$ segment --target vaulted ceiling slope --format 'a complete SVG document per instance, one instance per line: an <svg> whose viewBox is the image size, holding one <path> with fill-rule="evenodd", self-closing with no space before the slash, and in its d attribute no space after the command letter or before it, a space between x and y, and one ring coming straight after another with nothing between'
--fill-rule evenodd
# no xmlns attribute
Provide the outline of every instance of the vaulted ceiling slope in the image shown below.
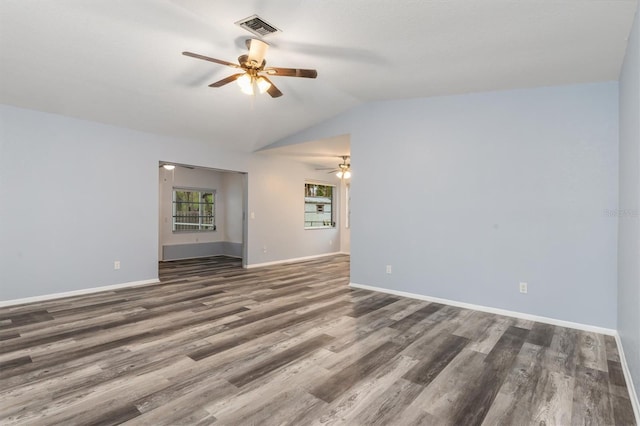
<svg viewBox="0 0 640 426"><path fill-rule="evenodd" d="M446 1L402 0L280 0L276 1L186 0L1 0L0 5L0 103L78 117L144 131L198 139L247 151L255 150L367 101L611 80L618 78L637 0L522 0ZM283 31L263 39L271 45L267 57L268 65L318 69L318 79L276 77L272 79L285 95L280 98L243 96L235 84L213 89L206 86L234 72L231 68L180 55L186 50L231 61L246 52L245 39L255 36L233 23L256 13Z"/></svg>

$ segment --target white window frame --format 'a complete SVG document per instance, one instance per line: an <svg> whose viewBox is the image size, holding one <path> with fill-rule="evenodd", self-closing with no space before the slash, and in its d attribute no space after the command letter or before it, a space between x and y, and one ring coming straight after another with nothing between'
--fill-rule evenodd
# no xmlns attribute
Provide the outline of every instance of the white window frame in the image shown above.
<svg viewBox="0 0 640 426"><path fill-rule="evenodd" d="M304 230L329 229L336 229L336 185L326 182L312 181L308 180L304 182L303 204L304 214ZM329 225L316 225L308 226L307 215L313 213L318 214L316 209L314 206L313 212L307 212L306 208L307 204L306 200L307 196L307 185L313 185L331 187L330 218ZM326 208L323 208L323 214L326 213Z"/></svg>
<svg viewBox="0 0 640 426"><path fill-rule="evenodd" d="M350 216L351 212L350 208L351 202L351 198L350 200L351 194L350 183L345 184L345 228L348 229L350 228Z"/></svg>
<svg viewBox="0 0 640 426"><path fill-rule="evenodd" d="M172 233L187 233L214 232L217 230L216 221L216 190L204 188L180 187L172 187ZM206 216L203 208L207 203L198 202L198 223L186 223L176 222L177 210L176 191L191 192L198 192L198 200L202 200L202 194L211 193L212 195L212 224L203 223L202 219ZM177 229L175 228L180 225L193 226L198 226L198 229Z"/></svg>

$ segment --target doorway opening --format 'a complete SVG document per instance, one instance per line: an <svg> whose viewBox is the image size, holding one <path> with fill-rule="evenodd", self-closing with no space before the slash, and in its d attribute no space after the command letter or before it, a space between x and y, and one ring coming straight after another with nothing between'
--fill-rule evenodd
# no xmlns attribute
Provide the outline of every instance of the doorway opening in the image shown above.
<svg viewBox="0 0 640 426"><path fill-rule="evenodd" d="M159 203L158 258L160 262L194 260L221 256L239 260L238 265L245 267L247 250L246 237L247 173L215 169L197 166L161 161L159 165Z"/></svg>

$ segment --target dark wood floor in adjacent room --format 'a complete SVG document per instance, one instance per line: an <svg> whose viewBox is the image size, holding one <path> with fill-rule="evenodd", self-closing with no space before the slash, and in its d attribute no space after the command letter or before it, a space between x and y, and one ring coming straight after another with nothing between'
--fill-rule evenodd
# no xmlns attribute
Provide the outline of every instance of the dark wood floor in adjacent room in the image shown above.
<svg viewBox="0 0 640 426"><path fill-rule="evenodd" d="M0 424L68 425L73 424L203 425L208 424L251 425L291 424L402 425L573 425L635 425L615 341L612 337L437 304L349 288L349 256L338 255L305 262L243 270L237 260L223 257L162 263L160 267L161 283L0 309Z"/></svg>

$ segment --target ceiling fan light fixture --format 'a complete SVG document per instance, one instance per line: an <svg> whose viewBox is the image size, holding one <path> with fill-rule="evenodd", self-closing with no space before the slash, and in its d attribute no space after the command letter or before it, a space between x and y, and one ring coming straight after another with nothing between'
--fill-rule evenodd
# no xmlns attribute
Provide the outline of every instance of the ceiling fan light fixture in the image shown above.
<svg viewBox="0 0 640 426"><path fill-rule="evenodd" d="M350 170L346 169L348 170L341 170L336 173L336 176L341 179L348 179L351 177L351 173Z"/></svg>
<svg viewBox="0 0 640 426"><path fill-rule="evenodd" d="M347 161L349 157L350 156L342 156L343 162L337 166L340 168L338 169L337 170L336 176L341 179L349 179L351 176L350 165Z"/></svg>
<svg viewBox="0 0 640 426"><path fill-rule="evenodd" d="M249 73L245 73L236 80L242 92L248 95L254 95L256 92L262 94L266 92L271 86L271 84L268 80L261 76L258 77L250 75Z"/></svg>
<svg viewBox="0 0 640 426"><path fill-rule="evenodd" d="M264 78L265 77L259 76L256 83L260 94L264 94L271 86L271 83Z"/></svg>
<svg viewBox="0 0 640 426"><path fill-rule="evenodd" d="M237 79L237 82L242 92L248 95L252 95L254 94L253 89L252 79L250 75L247 73L245 73Z"/></svg>

